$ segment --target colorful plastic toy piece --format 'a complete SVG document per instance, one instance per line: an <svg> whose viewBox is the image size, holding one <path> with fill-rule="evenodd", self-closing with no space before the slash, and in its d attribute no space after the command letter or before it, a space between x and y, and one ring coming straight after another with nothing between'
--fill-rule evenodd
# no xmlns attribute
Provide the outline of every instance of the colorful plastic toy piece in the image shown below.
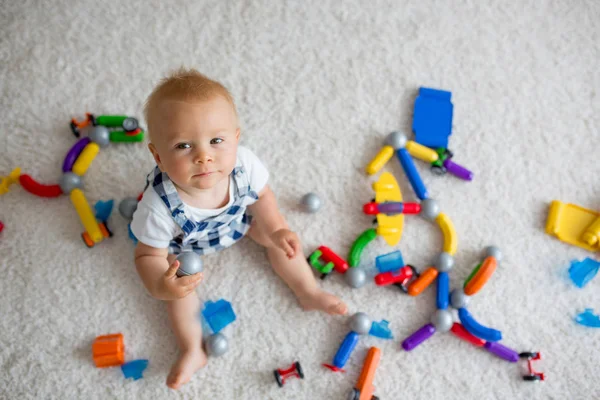
<svg viewBox="0 0 600 400"><path fill-rule="evenodd" d="M368 175L372 175L376 173L383 168L383 167L393 156L396 150L392 146L386 145L379 152L369 163L366 167L366 172Z"/></svg>
<svg viewBox="0 0 600 400"><path fill-rule="evenodd" d="M484 340L477 337L468 332L460 323L454 323L450 331L456 336L463 340L472 344L478 347L482 347L486 343Z"/></svg>
<svg viewBox="0 0 600 400"><path fill-rule="evenodd" d="M202 315L209 326L213 333L218 333L228 325L236 320L236 316L231 305L231 303L223 299L220 299L216 302L208 301L206 302L202 311Z"/></svg>
<svg viewBox="0 0 600 400"><path fill-rule="evenodd" d="M483 347L489 352L509 362L517 362L519 359L519 354L515 351L497 342L486 342Z"/></svg>
<svg viewBox="0 0 600 400"><path fill-rule="evenodd" d="M3 225L2 221L0 221L0 233L2 232L4 228L4 223Z"/></svg>
<svg viewBox="0 0 600 400"><path fill-rule="evenodd" d="M453 162L449 157L443 163L445 170L455 176L466 181L473 181L473 172L462 166L458 164Z"/></svg>
<svg viewBox="0 0 600 400"><path fill-rule="evenodd" d="M100 368L123 365L124 361L124 341L122 333L113 334L96 337L92 345L92 350L93 360L97 368Z"/></svg>
<svg viewBox="0 0 600 400"><path fill-rule="evenodd" d="M402 234L404 222L404 216L401 214L390 216L381 213L377 215L377 227L376 231L378 235L382 236L388 245L394 246L400 241ZM378 181L373 184L373 189L375 192L375 202L379 203L392 202L402 202L402 194L399 186L392 174L385 172L380 177Z"/></svg>
<svg viewBox="0 0 600 400"><path fill-rule="evenodd" d="M347 262L329 248L325 246L319 246L319 248L309 256L308 260L310 265L318 271L326 275L330 273L335 268L336 271L342 274L346 273L349 267Z"/></svg>
<svg viewBox="0 0 600 400"><path fill-rule="evenodd" d="M421 160L429 163L433 163L439 160L439 154L434 150L428 147L422 145L414 141L407 141L405 148L409 153L413 157L417 158Z"/></svg>
<svg viewBox="0 0 600 400"><path fill-rule="evenodd" d="M304 379L304 374L300 362L294 362L289 368L284 370L280 369L274 370L275 379L279 387L283 387L286 381L291 377L296 377L300 379Z"/></svg>
<svg viewBox="0 0 600 400"><path fill-rule="evenodd" d="M359 334L351 330L346 336L340 345L333 359L332 364L322 364L327 368L328 368L334 372L345 372L343 369L353 351L354 350L359 339Z"/></svg>
<svg viewBox="0 0 600 400"><path fill-rule="evenodd" d="M523 380L528 381L544 381L545 377L544 373L534 371L533 364L532 366L533 361L540 360L542 355L538 352L524 352L519 354L519 358L526 358L528 363L528 368L529 374L523 376Z"/></svg>
<svg viewBox="0 0 600 400"><path fill-rule="evenodd" d="M598 246L600 241L600 216L589 226L586 229L582 236L582 240L591 246Z"/></svg>
<svg viewBox="0 0 600 400"><path fill-rule="evenodd" d="M458 241L456 232L453 224L449 217L443 213L439 213L435 220L439 227L442 232L444 241L443 250L451 255L455 255L457 248L457 243Z"/></svg>
<svg viewBox="0 0 600 400"><path fill-rule="evenodd" d="M397 150L396 153L404 172L410 183L415 193L420 200L423 200L428 198L427 190L420 176L412 158L406 149L402 148Z"/></svg>
<svg viewBox="0 0 600 400"><path fill-rule="evenodd" d="M197 273L202 272L203 268L203 264L202 259L199 255L192 251L187 251L179 254L176 258L177 261L179 261L180 265L176 273L177 277L188 276L193 275Z"/></svg>
<svg viewBox="0 0 600 400"><path fill-rule="evenodd" d="M75 136L75 137L79 138L81 133L81 130L86 127L91 125L92 126L96 125L96 123L93 114L89 113L86 113L86 119L83 121L79 121L74 118L71 119L70 126L72 131Z"/></svg>
<svg viewBox="0 0 600 400"><path fill-rule="evenodd" d="M17 167L11 171L8 176L0 177L0 195L2 195L8 192L11 185L19 182L19 178L21 174L21 169Z"/></svg>
<svg viewBox="0 0 600 400"><path fill-rule="evenodd" d="M415 268L411 265L407 265L396 271L390 271L378 274L374 278L376 285L381 286L386 286L392 284L399 287L403 292L408 293L408 288L407 286L413 278L418 278L419 276Z"/></svg>
<svg viewBox="0 0 600 400"><path fill-rule="evenodd" d="M77 159L84 149L90 142L90 140L87 136L78 140L71 148L67 153L64 160L62 168L63 172L71 172L74 165Z"/></svg>
<svg viewBox="0 0 600 400"><path fill-rule="evenodd" d="M348 400L378 400L378 397L373 395L374 389L373 382L375 375L381 356L381 350L376 347L371 347L367 353L362 369L356 384L348 398Z"/></svg>
<svg viewBox="0 0 600 400"><path fill-rule="evenodd" d="M109 218L112 212L114 201L110 200L108 201L99 201L94 205L95 213L95 218L100 221L104 223L105 225Z"/></svg>
<svg viewBox="0 0 600 400"><path fill-rule="evenodd" d="M354 267L358 265L360 261L361 256L364 249L368 244L376 238L377 232L374 228L370 228L365 231L356 239L351 248L348 258L348 260L350 267Z"/></svg>
<svg viewBox="0 0 600 400"><path fill-rule="evenodd" d="M30 176L26 174L19 175L19 181L21 185L26 191L39 197L51 198L60 196L63 193L59 185L47 185L41 184L36 181Z"/></svg>
<svg viewBox="0 0 600 400"><path fill-rule="evenodd" d="M321 207L322 203L320 197L316 194L311 192L304 195L301 199L300 203L302 208L305 212L312 213L316 213Z"/></svg>
<svg viewBox="0 0 600 400"><path fill-rule="evenodd" d="M413 203L391 202L381 203L372 202L366 203L363 207L363 212L368 215L375 215L381 213L388 215L405 214L417 214L421 211L421 207L419 203Z"/></svg>
<svg viewBox="0 0 600 400"><path fill-rule="evenodd" d="M229 347L227 338L221 333L217 333L209 336L205 341L205 345L208 355L212 357L219 357L226 353Z"/></svg>
<svg viewBox="0 0 600 400"><path fill-rule="evenodd" d="M74 189L70 194L70 198L79 216L85 231L82 235L84 241L88 247L93 247L94 244L102 241L104 237L108 237L110 235L98 223L83 193L80 189Z"/></svg>
<svg viewBox="0 0 600 400"><path fill-rule="evenodd" d="M125 378L132 378L134 381L143 378L143 371L147 368L148 364L148 359L139 359L137 360L130 361L121 365L121 369Z"/></svg>
<svg viewBox="0 0 600 400"><path fill-rule="evenodd" d="M568 271L570 278L577 287L582 288L592 279L596 276L597 273L600 268L600 262L594 260L590 258L587 258L582 261L577 260L573 260L570 267Z"/></svg>
<svg viewBox="0 0 600 400"><path fill-rule="evenodd" d="M408 288L408 294L412 296L416 296L423 292L436 278L438 275L438 271L434 267L430 267L423 271L420 276L411 283Z"/></svg>
<svg viewBox="0 0 600 400"><path fill-rule="evenodd" d="M497 266L496 258L489 256L491 257L486 257L484 261L479 265L476 268L466 281L464 287L464 293L470 296L476 294L487 282L491 277L495 271Z"/></svg>
<svg viewBox="0 0 600 400"><path fill-rule="evenodd" d="M402 348L406 351L410 351L412 350L431 337L435 333L436 329L433 324L426 324L407 338L402 342Z"/></svg>
<svg viewBox="0 0 600 400"><path fill-rule="evenodd" d="M397 250L397 251L376 257L375 263L377 270L381 273L398 270L405 266L401 251Z"/></svg>
<svg viewBox="0 0 600 400"><path fill-rule="evenodd" d="M370 329L368 333L371 337L372 336L384 339L393 339L393 335L391 331L388 326L389 326L389 321L383 320L379 322L373 321Z"/></svg>
<svg viewBox="0 0 600 400"><path fill-rule="evenodd" d="M460 308L458 311L459 318L462 324L466 330L475 336L485 340L488 342L496 342L502 340L502 333L494 329L486 327L482 325L477 322L466 308Z"/></svg>
<svg viewBox="0 0 600 400"><path fill-rule="evenodd" d="M600 328L600 317L594 314L592 308L587 308L581 313L576 316L575 320L578 324L590 327L596 328Z"/></svg>
<svg viewBox="0 0 600 400"><path fill-rule="evenodd" d="M449 302L449 274L446 272L440 272L437 279L437 287L436 304L438 309L447 309Z"/></svg>
<svg viewBox="0 0 600 400"><path fill-rule="evenodd" d="M132 142L139 142L143 141L144 135L144 130L139 129L133 132L115 131L110 131L110 136L109 138L110 142L119 142L123 143Z"/></svg>
<svg viewBox="0 0 600 400"><path fill-rule="evenodd" d="M367 283L367 276L366 272L364 268L358 267L353 267L348 270L344 275L344 280L353 288L359 288L363 286Z"/></svg>
<svg viewBox="0 0 600 400"><path fill-rule="evenodd" d="M551 203L546 225L546 233L554 236L562 241L594 252L600 250L600 243L596 242L595 245L591 245L581 239L587 230L589 226L590 228L600 216L600 213L572 204L563 203L559 201L555 200Z"/></svg>
<svg viewBox="0 0 600 400"><path fill-rule="evenodd" d="M72 167L72 172L80 176L84 175L94 159L100 151L100 147L97 143L89 142L81 152L74 163Z"/></svg>
<svg viewBox="0 0 600 400"><path fill-rule="evenodd" d="M418 96L415 101L412 129L415 135L415 141L420 144L431 148L448 147L448 139L452 132L453 106L451 102L451 92L421 87Z"/></svg>

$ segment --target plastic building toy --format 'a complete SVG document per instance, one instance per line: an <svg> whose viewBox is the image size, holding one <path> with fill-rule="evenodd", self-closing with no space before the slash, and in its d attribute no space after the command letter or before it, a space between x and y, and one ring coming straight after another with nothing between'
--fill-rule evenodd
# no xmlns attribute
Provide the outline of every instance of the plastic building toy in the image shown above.
<svg viewBox="0 0 600 400"><path fill-rule="evenodd" d="M377 237L377 232L375 228L370 228L365 231L356 239L351 248L348 260L350 266L354 267L358 265L363 251L366 246Z"/></svg>
<svg viewBox="0 0 600 400"><path fill-rule="evenodd" d="M4 223L3 225L2 221L0 221L0 232L2 232L4 228Z"/></svg>
<svg viewBox="0 0 600 400"><path fill-rule="evenodd" d="M92 350L93 360L97 368L100 368L123 365L124 361L124 342L122 333L112 334L97 337L92 344Z"/></svg>
<svg viewBox="0 0 600 400"><path fill-rule="evenodd" d="M371 347L368 352L366 357L360 374L356 384L352 391L348 397L349 400L378 400L379 398L373 395L374 389L373 382L375 375L375 373L381 357L381 350L376 347Z"/></svg>
<svg viewBox="0 0 600 400"><path fill-rule="evenodd" d="M319 248L310 255L307 260L310 265L322 274L322 278L325 278L333 269L342 274L346 273L349 267L347 262L329 248L325 246L319 246Z"/></svg>
<svg viewBox="0 0 600 400"><path fill-rule="evenodd" d="M122 200L119 204L119 213L126 219L130 221L132 220L134 212L136 211L138 204L138 200L133 197L127 197Z"/></svg>
<svg viewBox="0 0 600 400"><path fill-rule="evenodd" d="M408 285L411 279L420 277L416 270L412 265L406 265L398 270L381 273L376 275L374 279L376 285L381 286L394 285L400 288L403 292L408 293Z"/></svg>
<svg viewBox="0 0 600 400"><path fill-rule="evenodd" d="M41 184L27 174L22 174L20 169L16 168L0 182L0 194L6 193L10 185L18 181L25 190L37 196L51 198L64 194L69 196L84 228L84 232L81 235L86 246L91 247L108 237L113 236L105 225L106 219L96 217L82 190L82 178L101 149L107 147L110 142L125 141L142 141L144 133L134 118L117 116L101 116L95 117L91 114L87 114L85 121L81 122L72 119L71 128L76 137L80 135L84 127L89 135L79 139L66 154L62 166L63 173L58 184ZM116 127L121 126L125 131L108 131L108 127ZM128 140L119 140L119 133L130 136Z"/></svg>
<svg viewBox="0 0 600 400"><path fill-rule="evenodd" d="M359 336L358 332L350 331L346 336L340 345L335 355L331 364L322 364L334 372L345 372L343 368L351 355L358 342Z"/></svg>
<svg viewBox="0 0 600 400"><path fill-rule="evenodd" d="M464 180L469 181L473 180L473 172L462 166L452 161L453 153L449 150L445 148L437 148L436 151L438 155L438 159L432 162L431 163L431 170L434 174L439 175L443 175L448 172L457 177Z"/></svg>
<svg viewBox="0 0 600 400"><path fill-rule="evenodd" d="M274 370L275 379L280 389L290 377L296 377L300 379L304 379L304 374L300 362L295 362L287 369L278 369Z"/></svg>
<svg viewBox="0 0 600 400"><path fill-rule="evenodd" d="M219 299L217 302L207 301L204 305L204 307L201 313L213 333L219 333L224 328L236 320L236 316L231 305L231 303L223 299Z"/></svg>
<svg viewBox="0 0 600 400"><path fill-rule="evenodd" d="M353 267L348 270L344 276L344 278L348 285L354 288L359 288L365 285L367 281L367 275L364 269L359 267Z"/></svg>
<svg viewBox="0 0 600 400"><path fill-rule="evenodd" d="M371 327L368 333L371 337L372 336L384 339L393 339L393 335L390 330L388 326L389 326L389 321L383 320L379 322L373 321Z"/></svg>
<svg viewBox="0 0 600 400"><path fill-rule="evenodd" d="M175 259L181 263L176 273L178 277L193 275L197 273L202 272L203 268L203 263L201 257L193 251L187 251L179 254Z"/></svg>
<svg viewBox="0 0 600 400"><path fill-rule="evenodd" d="M301 205L304 211L308 212L309 213L315 213L320 209L321 205L321 199L314 193L309 193L305 195L304 195L301 200Z"/></svg>
<svg viewBox="0 0 600 400"><path fill-rule="evenodd" d="M542 355L538 352L524 352L517 355L521 358L527 358L528 368L529 374L523 376L523 380L528 381L544 381L545 377L544 373L536 372L532 365L533 361L540 360Z"/></svg>
<svg viewBox="0 0 600 400"><path fill-rule="evenodd" d="M105 226L112 212L114 202L112 199L107 201L98 201L94 206L95 214L95 218L105 224Z"/></svg>
<svg viewBox="0 0 600 400"><path fill-rule="evenodd" d="M125 378L132 378L134 381L143 378L143 371L147 368L148 364L148 359L139 359L137 360L130 361L121 365L121 369Z"/></svg>
<svg viewBox="0 0 600 400"><path fill-rule="evenodd" d="M419 90L418 96L415 101L413 119L412 129L415 135L415 141L420 144L432 148L443 147L448 148L448 139L452 132L453 106L451 99L452 94L448 91L439 90L422 87Z"/></svg>
<svg viewBox="0 0 600 400"><path fill-rule="evenodd" d="M562 241L585 249L594 252L600 250L600 243L596 241L591 246L588 240L590 236L587 228L591 230L595 229L595 224L600 215L600 213L572 204L563 203L554 199L550 206L546 226L546 233L556 237ZM586 240L581 239L585 236Z"/></svg>
<svg viewBox="0 0 600 400"><path fill-rule="evenodd" d="M390 271L395 271L405 266L401 251L398 250L387 254L376 257L375 263L377 269L380 273L384 273Z"/></svg>
<svg viewBox="0 0 600 400"><path fill-rule="evenodd" d="M386 215L409 214L418 214L420 211L420 204L418 203L387 202L383 203L369 202L371 203L366 203L363 207L363 212L368 215L375 215L381 213Z"/></svg>
<svg viewBox="0 0 600 400"><path fill-rule="evenodd" d="M586 229L582 236L582 240L591 246L598 246L600 241L600 216L589 226Z"/></svg>
<svg viewBox="0 0 600 400"><path fill-rule="evenodd" d="M497 342L486 342L483 347L489 352L509 362L517 362L519 358L519 354L515 351Z"/></svg>
<svg viewBox="0 0 600 400"><path fill-rule="evenodd" d="M226 353L228 349L228 340L224 335L220 333L215 334L211 335L206 339L205 344L206 349L209 356L215 357L219 357Z"/></svg>
<svg viewBox="0 0 600 400"><path fill-rule="evenodd" d="M581 313L576 316L575 320L578 324L590 327L596 328L600 328L600 317L594 314L592 308L587 308Z"/></svg>
<svg viewBox="0 0 600 400"><path fill-rule="evenodd" d="M573 260L569 269L569 276L572 281L577 287L582 288L592 279L596 276L597 273L600 268L600 262L594 260L590 258L583 259L583 261Z"/></svg>

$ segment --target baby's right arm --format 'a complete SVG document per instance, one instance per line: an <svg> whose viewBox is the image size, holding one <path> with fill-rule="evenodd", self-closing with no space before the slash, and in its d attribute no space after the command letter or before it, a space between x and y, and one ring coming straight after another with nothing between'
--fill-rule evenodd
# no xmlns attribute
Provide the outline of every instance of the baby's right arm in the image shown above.
<svg viewBox="0 0 600 400"><path fill-rule="evenodd" d="M161 249L152 247L139 242L135 251L135 262L137 271L150 294L154 297L161 300L176 300L184 297L194 290L201 281L203 277L203 273L199 273L189 276L177 277L176 273L179 266L179 262L175 260L170 266L167 261L168 253L168 249Z"/></svg>

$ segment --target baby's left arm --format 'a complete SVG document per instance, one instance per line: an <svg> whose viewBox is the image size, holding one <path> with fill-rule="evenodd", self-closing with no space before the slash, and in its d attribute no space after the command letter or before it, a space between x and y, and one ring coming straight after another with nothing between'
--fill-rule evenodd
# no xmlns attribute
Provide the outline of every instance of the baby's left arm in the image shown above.
<svg viewBox="0 0 600 400"><path fill-rule="evenodd" d="M259 193L259 199L253 204L248 207L257 220L266 235L280 248L284 251L290 259L300 250L300 243L298 237L294 232L290 231L284 218L279 211L274 193L268 185Z"/></svg>

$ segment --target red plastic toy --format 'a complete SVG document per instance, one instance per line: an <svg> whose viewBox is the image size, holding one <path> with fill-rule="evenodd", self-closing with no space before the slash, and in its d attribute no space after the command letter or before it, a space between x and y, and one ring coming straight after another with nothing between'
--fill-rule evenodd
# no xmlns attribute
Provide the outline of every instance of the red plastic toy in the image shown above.
<svg viewBox="0 0 600 400"><path fill-rule="evenodd" d="M302 368L299 362L294 362L289 368L284 370L280 369L274 370L275 379L279 387L283 387L286 380L291 377L296 377L300 379L304 379L304 376Z"/></svg>
<svg viewBox="0 0 600 400"><path fill-rule="evenodd" d="M19 182L24 189L30 193L40 197L45 197L50 198L59 196L63 193L59 185L47 185L41 184L36 181L30 176L26 174L22 174L19 178Z"/></svg>
<svg viewBox="0 0 600 400"><path fill-rule="evenodd" d="M406 265L397 271L390 271L378 274L374 278L376 285L381 286L385 286L393 284L401 288L404 292L408 293L408 284L413 278L417 278L419 275L414 267L410 265Z"/></svg>
<svg viewBox="0 0 600 400"><path fill-rule="evenodd" d="M538 352L524 352L519 354L519 358L525 358L527 359L529 374L527 375L523 375L523 380L528 381L544 381L545 377L544 373L535 371L532 365L532 362L541 359L541 354Z"/></svg>
<svg viewBox="0 0 600 400"><path fill-rule="evenodd" d="M331 269L335 269L338 273L344 274L348 270L349 266L347 262L329 248L325 246L319 246L318 249L307 258L307 262L314 268L323 274L320 278L324 279L331 271Z"/></svg>
<svg viewBox="0 0 600 400"><path fill-rule="evenodd" d="M0 231L1 233L4 228L4 225L0 220Z"/></svg>

